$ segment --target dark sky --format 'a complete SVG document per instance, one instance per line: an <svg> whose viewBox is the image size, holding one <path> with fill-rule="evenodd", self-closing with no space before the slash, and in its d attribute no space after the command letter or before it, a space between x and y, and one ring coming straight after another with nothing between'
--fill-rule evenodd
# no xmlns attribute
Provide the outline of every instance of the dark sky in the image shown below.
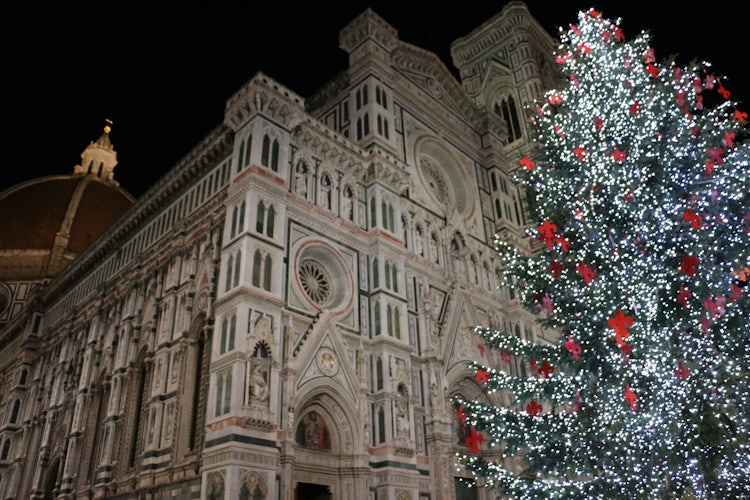
<svg viewBox="0 0 750 500"><path fill-rule="evenodd" d="M0 151L0 191L26 179L50 174L71 173L85 147L101 133L105 118L114 122L111 138L119 157L115 177L123 187L138 197L222 120L225 101L259 70L306 98L347 65L346 55L338 46L338 31L368 6L396 28L401 39L436 53L455 75L449 52L450 42L466 34L500 11L507 1L473 0L441 3L434 1L357 1L288 3L277 0L233 2L82 2L73 0L68 2L15 1L4 7L0 29L0 91L4 129ZM659 60L676 53L682 63L694 58L710 61L718 74L728 77L725 85L741 103L750 99L750 67L747 30L750 19L750 1L722 0L701 3L630 0L585 2L528 0L529 11L557 38L558 27L577 22L577 11L595 7L608 19L621 18L626 37L632 38L643 29L649 31Z"/></svg>

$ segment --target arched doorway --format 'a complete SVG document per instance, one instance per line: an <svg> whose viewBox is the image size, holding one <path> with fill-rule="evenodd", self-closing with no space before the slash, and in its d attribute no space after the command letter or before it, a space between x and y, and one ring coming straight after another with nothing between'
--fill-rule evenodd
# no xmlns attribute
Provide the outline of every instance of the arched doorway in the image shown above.
<svg viewBox="0 0 750 500"><path fill-rule="evenodd" d="M302 404L294 425L294 455L293 468L289 470L289 479L293 489L293 500L345 500L367 497L366 484L366 473L356 474L340 474L343 468L351 469L353 463L366 464L363 445L364 437L353 427L352 422L356 420L350 404L344 405L334 391L309 395Z"/></svg>
<svg viewBox="0 0 750 500"><path fill-rule="evenodd" d="M294 500L331 500L332 498L328 486L318 484L301 482L296 484Z"/></svg>

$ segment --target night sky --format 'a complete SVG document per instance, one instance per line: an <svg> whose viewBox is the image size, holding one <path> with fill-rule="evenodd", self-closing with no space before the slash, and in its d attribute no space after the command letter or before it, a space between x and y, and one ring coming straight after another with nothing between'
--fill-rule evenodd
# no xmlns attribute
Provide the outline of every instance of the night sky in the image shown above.
<svg viewBox="0 0 750 500"><path fill-rule="evenodd" d="M436 1L358 1L290 3L267 1L181 3L173 2L13 2L4 7L0 30L0 91L4 132L0 154L0 191L21 181L45 175L71 173L85 147L100 135L106 118L115 122L110 136L119 157L114 179L135 196L139 196L222 120L226 100L259 70L305 98L347 66L347 54L338 47L338 31L369 6L395 28L402 40L436 53L457 77L450 58L450 42L472 31L502 9L506 1L464 0L441 6ZM587 2L531 0L526 2L533 16L556 38L559 27L577 22L577 11L596 7L608 19L622 18L622 28L629 39L643 30L649 31L659 60L675 53L682 64L694 58L709 61L732 93L750 113L750 65L746 31L750 18L750 2L717 0L690 7L683 1L680 8L661 6L669 2L630 0Z"/></svg>

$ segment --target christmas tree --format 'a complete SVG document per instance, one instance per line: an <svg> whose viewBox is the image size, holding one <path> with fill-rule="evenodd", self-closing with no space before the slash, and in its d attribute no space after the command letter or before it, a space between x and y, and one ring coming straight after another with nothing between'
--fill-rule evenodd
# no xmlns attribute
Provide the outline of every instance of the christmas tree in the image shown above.
<svg viewBox="0 0 750 500"><path fill-rule="evenodd" d="M529 191L529 251L496 241L508 283L514 283L524 307L535 313L541 328L557 334L558 341L542 345L493 328L477 327L482 356L472 367L483 390L513 395L510 408L480 400L454 399L458 417L470 430L467 453L458 456L460 465L474 474L478 484L514 498L750 498L750 296L750 150L744 142L746 114L738 109L722 79L713 74L708 63L695 61L681 68L673 58L658 62L645 31L632 41L624 37L619 20L611 21L594 10L579 13L578 24L560 33L561 45L557 57L565 82L531 113L540 146L532 156L521 158L518 179ZM492 356L524 362L533 375L524 378L493 367Z"/></svg>

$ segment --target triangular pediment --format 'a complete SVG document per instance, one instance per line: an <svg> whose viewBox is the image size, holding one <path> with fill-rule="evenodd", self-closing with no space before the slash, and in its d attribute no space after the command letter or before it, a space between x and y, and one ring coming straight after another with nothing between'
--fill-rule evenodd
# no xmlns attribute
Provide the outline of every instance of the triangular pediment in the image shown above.
<svg viewBox="0 0 750 500"><path fill-rule="evenodd" d="M450 323L446 345L445 357L448 370L457 365L465 365L469 362L475 361L479 361L482 354L478 345L480 341L478 337L471 332L472 328L478 324L478 314L475 308L465 296L459 296L455 303L455 307L451 312L449 319Z"/></svg>
<svg viewBox="0 0 750 500"><path fill-rule="evenodd" d="M415 93L414 98L421 101L438 101L453 112L467 120L474 123L480 123L482 117L472 101L466 94L460 84L440 59L433 53L401 41L398 48L392 52L392 65L406 81L414 84Z"/></svg>
<svg viewBox="0 0 750 500"><path fill-rule="evenodd" d="M350 354L343 342L332 313L323 311L313 323L305 334L306 339L295 356L297 359L295 363L297 367L296 390L298 394L311 391L323 385L332 387L343 396L353 403L357 401L359 382L355 364L350 358Z"/></svg>
<svg viewBox="0 0 750 500"><path fill-rule="evenodd" d="M514 81L511 68L499 60L493 59L483 65L483 68L481 80L482 83L481 90L484 91L488 89L505 88L514 88Z"/></svg>

